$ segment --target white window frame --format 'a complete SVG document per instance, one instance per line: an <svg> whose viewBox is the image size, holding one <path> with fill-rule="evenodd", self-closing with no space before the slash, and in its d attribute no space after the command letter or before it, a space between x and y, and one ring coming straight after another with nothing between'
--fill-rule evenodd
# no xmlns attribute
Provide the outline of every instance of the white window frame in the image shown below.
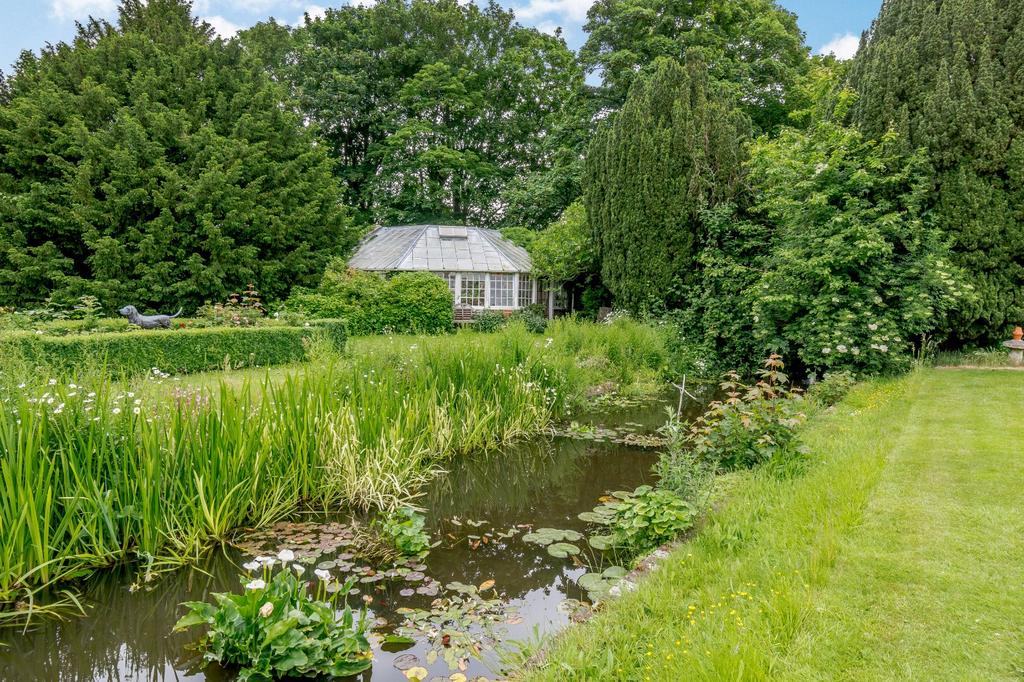
<svg viewBox="0 0 1024 682"><path fill-rule="evenodd" d="M488 279L486 273L459 273L457 278L459 289L459 303L468 307L481 308L486 307L487 299ZM481 285L479 290L480 298L480 303L471 302L467 302L464 295L466 283L478 283Z"/></svg>
<svg viewBox="0 0 1024 682"><path fill-rule="evenodd" d="M514 288L515 282L515 277L510 273L488 273L489 286L488 293L488 307L504 309L511 309L515 307L515 301L517 293Z"/></svg>

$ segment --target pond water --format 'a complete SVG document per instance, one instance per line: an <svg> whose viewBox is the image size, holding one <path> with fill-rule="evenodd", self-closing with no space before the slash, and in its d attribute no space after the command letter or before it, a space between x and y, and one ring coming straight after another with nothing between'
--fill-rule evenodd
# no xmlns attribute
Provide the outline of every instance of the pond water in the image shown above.
<svg viewBox="0 0 1024 682"><path fill-rule="evenodd" d="M570 621L569 611L558 607L568 599L587 600L574 581L588 570L584 565L598 561L583 539L579 559L551 557L544 546L523 541L522 534L540 527L585 531L586 525L576 514L592 509L600 497L614 490L630 489L649 481L656 451L584 437L540 438L486 455L464 458L449 465L449 474L439 477L417 504L425 508L432 539L441 541L422 562L410 566L423 576L414 583L400 576L357 585L372 598L369 614L377 632L388 633L404 619L398 608L430 609L435 596L429 593L432 584L442 597L450 593L444 586L454 582L477 586L494 580L487 599L499 597L507 607L480 640L484 643L482 657L469 659L466 677L498 678L492 646L498 640L523 639L564 628ZM89 615L60 622L36 622L28 632L0 631L0 680L12 682L82 680L230 680L233 676L214 665L205 665L193 646L199 632L171 634L172 626L182 614L181 601L206 600L211 592L239 590L240 564L246 559L238 549L217 550L197 568L187 568L162 576L153 584L133 591L131 584L138 579L138 570L118 569L90 580L82 592ZM420 637L415 644L376 646L374 666L357 680L405 680L398 667L425 666L436 679L447 679L452 672L437 644ZM659 400L577 416L576 424L596 426L622 434L650 434L665 421L665 404L676 405L674 396ZM426 585L428 594L409 594L413 587ZM702 404L694 401L686 406L689 412L699 411ZM443 657L428 659L431 648L438 649ZM307 515L298 521L319 520ZM349 601L358 605L359 594Z"/></svg>

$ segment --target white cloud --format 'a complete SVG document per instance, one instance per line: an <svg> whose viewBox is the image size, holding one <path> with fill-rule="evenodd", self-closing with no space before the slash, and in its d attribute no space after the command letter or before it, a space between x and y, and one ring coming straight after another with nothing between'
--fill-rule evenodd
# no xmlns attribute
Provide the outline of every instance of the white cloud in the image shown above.
<svg viewBox="0 0 1024 682"><path fill-rule="evenodd" d="M853 58L858 50L860 41L859 37L851 33L847 33L841 36L837 35L830 41L817 50L817 54L833 54L837 59L846 60Z"/></svg>
<svg viewBox="0 0 1024 682"><path fill-rule="evenodd" d="M324 17L326 14L326 8L320 5L310 4L304 10L304 12L297 17L293 24L295 26L300 26L304 25L305 17L307 15L313 20Z"/></svg>
<svg viewBox="0 0 1024 682"><path fill-rule="evenodd" d="M233 7L251 13L265 13L273 7L280 4L279 0L229 0L229 4Z"/></svg>
<svg viewBox="0 0 1024 682"><path fill-rule="evenodd" d="M51 15L60 20L84 20L88 15L99 16L106 16L113 12L117 4L116 0L51 0Z"/></svg>
<svg viewBox="0 0 1024 682"><path fill-rule="evenodd" d="M528 20L547 15L558 15L570 21L581 21L585 19L588 10L592 4L592 0L530 0L527 5L514 8L517 18Z"/></svg>
<svg viewBox="0 0 1024 682"><path fill-rule="evenodd" d="M536 24L535 28L539 31L546 34L554 36L561 27L560 24L553 21L543 21Z"/></svg>
<svg viewBox="0 0 1024 682"><path fill-rule="evenodd" d="M243 27L219 15L202 17L202 20L209 24L214 30L216 34L222 38L227 39L232 37Z"/></svg>

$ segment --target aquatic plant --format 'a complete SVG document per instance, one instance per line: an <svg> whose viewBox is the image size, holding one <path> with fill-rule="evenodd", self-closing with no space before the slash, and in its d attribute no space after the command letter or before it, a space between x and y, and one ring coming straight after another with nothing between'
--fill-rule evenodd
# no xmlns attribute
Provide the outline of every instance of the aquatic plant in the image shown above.
<svg viewBox="0 0 1024 682"><path fill-rule="evenodd" d="M379 524L382 533L389 538L397 550L405 555L416 555L426 551L430 545L430 536L424 529L425 517L410 507L403 507L385 515Z"/></svg>
<svg viewBox="0 0 1024 682"><path fill-rule="evenodd" d="M632 556L644 554L675 538L692 527L701 509L670 490L643 485L631 492L617 491L591 512L584 512L578 515L583 520L606 527L606 533L591 535L588 539L589 545L600 550L621 550Z"/></svg>
<svg viewBox="0 0 1024 682"><path fill-rule="evenodd" d="M250 572L241 578L244 588L241 594L217 593L212 595L214 602L186 602L188 612L174 625L175 632L202 625L210 628L202 642L206 649L204 659L225 666L239 666L238 678L241 682L313 675L342 676L354 675L372 666L372 654L366 634L367 622L365 610L356 617L344 600L355 581L351 579L343 584L334 582L329 572L319 569L314 571L317 578L316 596L310 594L307 582L301 577L305 571L304 565L291 563L295 556L288 550L283 550L274 558L262 557L244 567ZM280 567L275 575L274 568L278 561Z"/></svg>

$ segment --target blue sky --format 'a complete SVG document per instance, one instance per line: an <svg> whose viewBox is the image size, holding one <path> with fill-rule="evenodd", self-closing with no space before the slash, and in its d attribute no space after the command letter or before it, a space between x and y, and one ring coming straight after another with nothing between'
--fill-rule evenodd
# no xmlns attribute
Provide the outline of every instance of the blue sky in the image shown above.
<svg viewBox="0 0 1024 682"><path fill-rule="evenodd" d="M7 72L22 49L37 49L46 43L70 39L75 34L74 22L90 15L107 18L114 16L117 0L2 0L4 21L0 28L0 68ZM855 51L860 33L869 26L881 4L881 0L779 0L782 5L796 13L809 45L816 51L833 52L841 57L850 57ZM246 27L269 16L291 25L300 22L304 13L318 14L335 0L194 0L195 11L223 35L229 35L239 28ZM513 7L521 23L549 31L561 26L569 46L576 49L584 38L582 27L591 0L503 0L501 4ZM372 0L346 0L350 2L372 2Z"/></svg>

